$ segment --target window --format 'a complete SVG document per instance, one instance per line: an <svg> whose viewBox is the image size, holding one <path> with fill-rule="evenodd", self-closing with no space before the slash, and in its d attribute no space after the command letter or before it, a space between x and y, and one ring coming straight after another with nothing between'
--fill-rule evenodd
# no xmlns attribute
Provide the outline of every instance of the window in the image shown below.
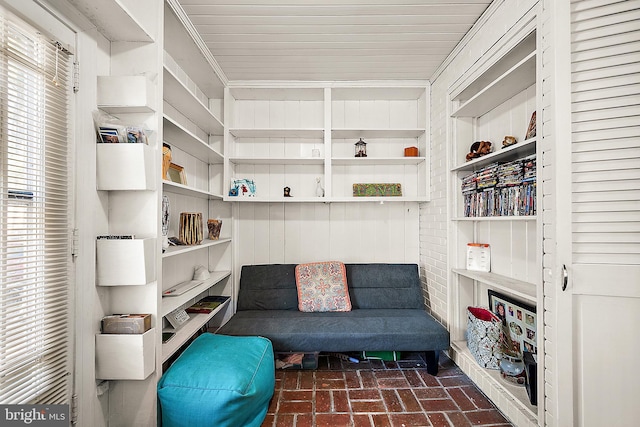
<svg viewBox="0 0 640 427"><path fill-rule="evenodd" d="M70 211L68 112L70 79L69 56L60 46L0 8L0 284L0 401L4 404L33 403L68 403L69 386L71 378L69 320L70 292L71 288Z"/></svg>

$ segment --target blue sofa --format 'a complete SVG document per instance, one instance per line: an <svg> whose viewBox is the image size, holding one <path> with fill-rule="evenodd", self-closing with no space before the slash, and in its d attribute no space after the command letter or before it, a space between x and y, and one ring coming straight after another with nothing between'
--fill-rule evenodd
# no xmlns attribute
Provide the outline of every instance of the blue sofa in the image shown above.
<svg viewBox="0 0 640 427"><path fill-rule="evenodd" d="M425 310L417 264L395 264L374 263L370 264L346 264L347 281L352 308L349 312L299 312L295 274L296 264L275 264L242 266L237 311L227 323L218 330L218 334L242 336L250 334L265 337L271 340L275 352L309 352L402 351L425 352L427 371L433 375L437 375L439 350L449 349L450 339L448 331L429 314Z"/></svg>

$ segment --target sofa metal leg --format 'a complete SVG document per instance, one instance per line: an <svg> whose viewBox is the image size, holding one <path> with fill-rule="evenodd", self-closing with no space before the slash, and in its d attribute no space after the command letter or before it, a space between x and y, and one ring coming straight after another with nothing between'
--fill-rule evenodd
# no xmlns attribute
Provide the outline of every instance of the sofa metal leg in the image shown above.
<svg viewBox="0 0 640 427"><path fill-rule="evenodd" d="M439 351L425 351L425 360L427 367L427 372L432 375L437 375L438 369Z"/></svg>

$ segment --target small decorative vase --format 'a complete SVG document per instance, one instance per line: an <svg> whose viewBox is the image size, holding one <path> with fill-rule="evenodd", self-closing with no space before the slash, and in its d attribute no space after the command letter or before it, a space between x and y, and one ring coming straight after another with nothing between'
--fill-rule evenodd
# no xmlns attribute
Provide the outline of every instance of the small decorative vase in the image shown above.
<svg viewBox="0 0 640 427"><path fill-rule="evenodd" d="M184 212L180 213L179 236L180 241L187 245L197 245L201 243L203 239L203 228L202 213L195 213Z"/></svg>
<svg viewBox="0 0 640 427"><path fill-rule="evenodd" d="M325 191L321 184L320 179L321 178L316 178L317 185L316 190L316 196L319 197L324 197L325 193Z"/></svg>
<svg viewBox="0 0 640 427"><path fill-rule="evenodd" d="M526 381L525 365L521 357L517 356L511 356L506 354L502 354L499 365L502 378L508 383L519 386L524 386Z"/></svg>
<svg viewBox="0 0 640 427"><path fill-rule="evenodd" d="M170 212L169 214L170 202L168 196L163 195L162 202L162 247L164 252L169 246L168 236L169 228L169 224Z"/></svg>
<svg viewBox="0 0 640 427"><path fill-rule="evenodd" d="M207 223L208 231L208 236L210 240L218 240L219 238L222 224L221 220L212 219L208 219Z"/></svg>

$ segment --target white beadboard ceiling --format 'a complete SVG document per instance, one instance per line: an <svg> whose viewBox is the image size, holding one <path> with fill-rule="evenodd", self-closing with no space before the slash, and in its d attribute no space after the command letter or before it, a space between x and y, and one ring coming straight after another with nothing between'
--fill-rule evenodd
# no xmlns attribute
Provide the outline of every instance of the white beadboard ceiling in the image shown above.
<svg viewBox="0 0 640 427"><path fill-rule="evenodd" d="M489 0L200 0L179 0L184 10L229 80L342 81L373 80L425 80L430 78L437 68L490 4Z"/></svg>

